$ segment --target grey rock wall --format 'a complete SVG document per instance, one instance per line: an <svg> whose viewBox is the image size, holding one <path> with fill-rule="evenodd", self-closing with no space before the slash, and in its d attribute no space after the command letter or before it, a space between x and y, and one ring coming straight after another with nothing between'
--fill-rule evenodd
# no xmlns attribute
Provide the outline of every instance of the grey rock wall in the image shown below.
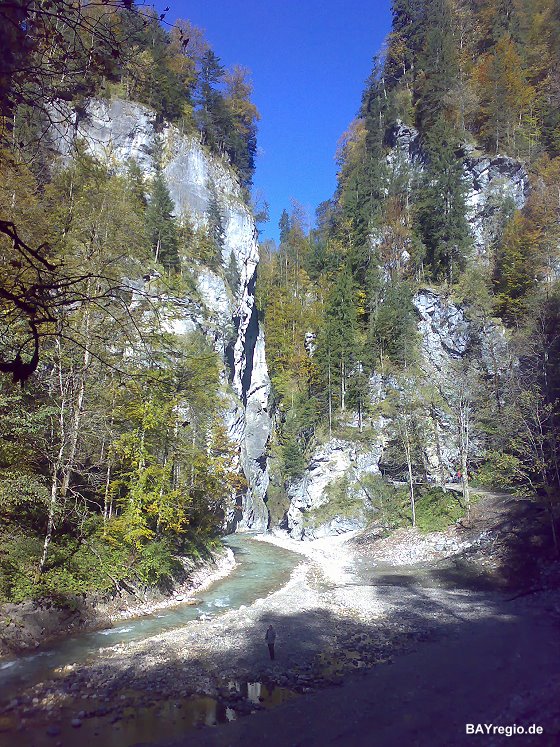
<svg viewBox="0 0 560 747"><path fill-rule="evenodd" d="M207 335L231 370L231 382L223 382L229 409L224 415L231 439L238 445L240 462L250 487L243 499L243 512L227 517L231 528L265 529L268 524L268 513L265 502L268 479L266 448L271 428L268 406L270 383L266 364L264 337L257 317L254 294L259 253L255 223L235 174L227 165L204 149L196 137L183 134L177 127L167 124L155 131L155 114L146 107L133 102L118 100L91 100L87 106L86 117L79 120L74 115L73 124L55 134L55 143L62 156L70 157L76 136L82 139L91 153L117 171L125 169L127 162L134 159L147 179L153 175L156 137L163 146L163 173L175 206L176 218L186 214L195 226L207 225L211 200L217 199L223 223L222 263L225 270L233 254L240 277L239 287L233 291L225 281L222 274L204 266L197 267L195 273L198 295L202 302L190 298L176 299L175 311L168 327L179 335L197 329Z"/></svg>

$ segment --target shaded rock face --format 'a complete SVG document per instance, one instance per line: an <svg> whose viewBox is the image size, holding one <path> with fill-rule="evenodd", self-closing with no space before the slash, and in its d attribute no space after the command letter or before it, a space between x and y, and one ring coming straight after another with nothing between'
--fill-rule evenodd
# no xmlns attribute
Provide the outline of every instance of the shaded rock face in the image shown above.
<svg viewBox="0 0 560 747"><path fill-rule="evenodd" d="M424 359L434 368L438 370L444 370L450 359L461 359L467 352L471 343L472 329L470 324L465 315L464 309L442 299L440 295L428 289L418 291L412 300L419 317L418 328L421 338L421 346Z"/></svg>
<svg viewBox="0 0 560 747"><path fill-rule="evenodd" d="M511 360L504 328L491 320L474 322L469 316L468 310L430 289L422 289L414 295L413 302L419 318L418 325L421 341L422 366L426 380L448 394L452 392L457 374L466 368L483 374L487 381L500 380L506 375ZM442 469L448 478L454 473L457 462L457 447L455 430L452 415L438 407L433 411L432 436L424 446L426 473L438 483ZM471 454L479 452L482 444L479 433L471 432ZM471 361L470 366L465 367L464 360ZM448 401L453 402L454 397L450 396Z"/></svg>
<svg viewBox="0 0 560 747"><path fill-rule="evenodd" d="M489 373L502 375L511 362L504 328L491 320L475 323L469 317L466 309L430 289L420 289L412 299L419 317L418 328L421 338L421 350L428 376L438 374L450 378L452 374L451 366L454 361L459 361L476 349L477 363Z"/></svg>
<svg viewBox="0 0 560 747"><path fill-rule="evenodd" d="M169 329L181 335L197 329L207 336L230 370L230 382L224 381L224 392L229 405L224 416L232 439L238 446L240 464L250 486L243 500L243 512L228 516L230 528L267 529L268 513L265 501L268 484L268 467L265 452L271 429L268 407L270 384L265 357L264 338L257 314L254 295L259 252L254 219L246 204L243 192L233 172L221 161L207 152L194 137L184 135L175 126L167 124L155 131L155 114L143 105L121 100L106 101L94 100L88 104L85 118L74 121L74 126L55 135L56 146L63 155L70 155L73 140L77 136L84 140L91 153L117 170L122 170L130 160L136 161L146 178L153 176L156 139L161 143L163 173L175 206L175 216L186 214L195 226L208 225L211 202L217 202L223 224L222 262L224 271L234 257L240 279L238 287L231 288L221 272L202 266L196 268L195 277L199 300L190 298L176 299L176 313L169 322Z"/></svg>

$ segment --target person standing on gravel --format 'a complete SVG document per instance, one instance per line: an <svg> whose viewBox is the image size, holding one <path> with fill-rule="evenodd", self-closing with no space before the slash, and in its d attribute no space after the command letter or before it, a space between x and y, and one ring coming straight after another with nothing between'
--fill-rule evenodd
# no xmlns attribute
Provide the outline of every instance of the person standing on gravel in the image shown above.
<svg viewBox="0 0 560 747"><path fill-rule="evenodd" d="M271 623L266 631L265 640L268 646L271 661L275 659L274 645L275 646L276 633Z"/></svg>

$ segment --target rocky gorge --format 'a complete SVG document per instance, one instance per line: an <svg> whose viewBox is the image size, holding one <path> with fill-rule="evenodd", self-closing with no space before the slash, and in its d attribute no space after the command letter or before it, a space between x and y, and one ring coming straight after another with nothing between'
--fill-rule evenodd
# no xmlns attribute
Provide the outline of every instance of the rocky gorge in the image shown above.
<svg viewBox="0 0 560 747"><path fill-rule="evenodd" d="M163 151L162 171L179 219L188 219L195 227L208 226L211 209L218 210L221 227L221 267L210 267L196 262L191 268L196 284L195 297L175 298L172 317L168 323L170 331L180 335L196 329L209 338L229 373L223 385L229 405L224 417L231 438L238 447L240 464L249 485L240 507L231 506L228 518L229 528L266 529L268 521L265 499L268 483L266 448L271 428L269 412L270 382L266 364L264 339L255 304L255 290L259 253L255 222L237 177L224 161L209 153L194 135L185 135L173 124L158 125L153 111L135 102L113 99L90 101L84 112L69 114L70 123L58 129L55 138L56 149L66 158L70 157L77 140L85 143L88 152L117 171L126 169L131 162L136 163L147 180L154 174L156 149ZM227 270L234 264L237 282L228 281Z"/></svg>
<svg viewBox="0 0 560 747"><path fill-rule="evenodd" d="M93 100L71 126L58 134L57 148L67 156L76 137L86 143L91 153L118 171L134 160L146 178L153 174L156 147L163 150L162 168L178 217L187 217L196 226L207 225L213 201L217 201L223 227L221 269L196 264L193 269L197 290L196 298L176 299L177 308L169 324L174 333L185 334L196 328L210 338L229 371L229 381L223 381L229 404L225 417L230 435L239 448L239 462L249 485L240 505L231 506L227 517L228 530L264 530L270 525L267 497L269 482L269 445L272 429L271 388L266 359L266 344L255 301L259 250L255 223L234 173L195 139L171 125L157 126L150 110L137 103L118 100ZM383 472L383 454L390 437L390 420L382 413L371 417L367 438L333 438L314 447L302 477L286 482L283 524L293 538L320 537L364 527L371 516L371 501L362 479ZM480 359L488 376L495 376L509 365L505 333L494 321L473 319L466 302L456 302L439 290L426 287L417 291L413 298L425 380L447 380L452 374L453 364L466 360L475 348L480 350ZM494 219L506 203L522 208L528 195L528 176L521 164L510 158L476 156L471 147L462 154L471 232L476 253L484 258L496 230ZM411 182L418 178L427 163L417 130L398 122L386 136L390 147L386 162L395 172L403 171ZM442 412L435 414L432 438L425 450L426 475L437 482L452 476L457 460L449 417ZM369 380L369 410L380 410L393 385L391 378L376 372ZM351 515L339 514L329 493L343 480L349 483L353 502ZM227 280L227 266L234 261L239 280L236 288ZM304 517L321 509L325 517L315 516L306 529ZM350 431L359 432L357 420L347 422ZM306 343L310 357L313 353L313 344Z"/></svg>

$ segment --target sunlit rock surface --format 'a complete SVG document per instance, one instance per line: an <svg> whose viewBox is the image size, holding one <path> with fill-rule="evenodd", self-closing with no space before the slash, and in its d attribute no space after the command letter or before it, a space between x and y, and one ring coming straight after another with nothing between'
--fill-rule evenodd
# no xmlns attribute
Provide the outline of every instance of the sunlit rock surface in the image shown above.
<svg viewBox="0 0 560 747"><path fill-rule="evenodd" d="M86 115L55 136L57 148L64 155L69 155L75 138L82 138L91 153L117 170L125 169L129 161L134 160L147 178L153 176L156 139L161 143L163 173L175 206L175 217L187 215L195 226L206 225L212 200L218 205L223 227L222 268L217 271L204 266L196 266L194 272L197 289L196 298L177 299L175 312L168 323L170 331L183 335L197 328L208 337L229 368L229 383L224 382L228 407L225 417L230 436L239 447L239 460L249 484L249 489L243 499L243 512L234 512L228 517L230 527L265 529L269 522L265 501L268 479L266 448L272 426L267 409L270 386L264 351L264 338L257 316L254 297L258 257L257 236L253 217L245 202L244 194L232 170L201 146L197 138L183 133L175 126L166 124L155 129L155 114L144 105L120 100L93 100L87 106ZM224 277L233 256L240 278L239 287L232 289Z"/></svg>
<svg viewBox="0 0 560 747"><path fill-rule="evenodd" d="M368 496L361 484L362 479L368 474L379 474L379 462L382 452L382 444L369 444L365 447L346 440L332 438L315 450L302 476L289 484L287 491L291 503L286 515L286 526L293 539L313 539L361 528L366 525L366 511L372 507L365 505L361 508L355 504L359 501L368 504ZM337 513L338 505L333 505L332 511L324 510L316 517L314 512L329 505L332 495L329 489L342 479L346 481L349 501L342 501L341 513Z"/></svg>

